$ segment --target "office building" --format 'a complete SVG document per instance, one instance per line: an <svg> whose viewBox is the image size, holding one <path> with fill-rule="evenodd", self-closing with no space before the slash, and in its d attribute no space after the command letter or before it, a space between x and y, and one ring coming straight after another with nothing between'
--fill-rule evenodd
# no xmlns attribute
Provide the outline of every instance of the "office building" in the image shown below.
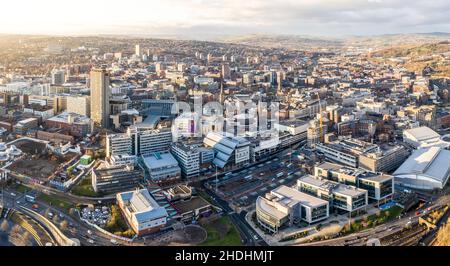
<svg viewBox="0 0 450 266"><path fill-rule="evenodd" d="M189 179L194 177L198 177L200 172L200 156L201 152L199 148L194 145L187 144L183 143L174 143L171 147L171 151L175 158L178 162L181 169L181 173L183 178Z"/></svg>
<svg viewBox="0 0 450 266"><path fill-rule="evenodd" d="M65 74L64 70L60 70L54 69L56 70L52 70L51 75L51 85L61 85L65 83Z"/></svg>
<svg viewBox="0 0 450 266"><path fill-rule="evenodd" d="M132 154L137 155L148 155L156 152L169 151L172 143L172 134L171 130L166 128L160 129L151 130L134 127L129 127L127 134L131 137L133 141Z"/></svg>
<svg viewBox="0 0 450 266"><path fill-rule="evenodd" d="M221 68L222 68L221 70L222 78L227 80L231 79L231 72L229 64L222 64Z"/></svg>
<svg viewBox="0 0 450 266"><path fill-rule="evenodd" d="M377 201L384 200L393 195L394 191L394 177L386 174L372 172L362 169L358 169L326 162L315 166L314 173L315 176L324 178L347 185L355 186L368 191L368 198L372 201Z"/></svg>
<svg viewBox="0 0 450 266"><path fill-rule="evenodd" d="M91 101L91 118L94 122L102 127L107 128L109 125L109 118L110 108L109 104L110 92L109 86L110 80L110 76L106 69L107 68L96 68L91 71L90 77Z"/></svg>
<svg viewBox="0 0 450 266"><path fill-rule="evenodd" d="M156 152L169 151L172 143L172 134L170 129L151 129L134 126L130 126L127 131L127 133L119 134L111 134L107 135L106 144L106 156L108 157L114 155L126 154L139 156L140 155L149 155Z"/></svg>
<svg viewBox="0 0 450 266"><path fill-rule="evenodd" d="M66 97L67 101L67 112L75 113L81 115L89 117L91 114L90 107L91 109L90 97L88 96L68 96Z"/></svg>
<svg viewBox="0 0 450 266"><path fill-rule="evenodd" d="M92 186L95 192L100 192L106 194L117 192L125 191L137 187L139 187L139 183L143 181L144 177L141 169L135 168L134 165L128 165L126 166L115 166L111 167L99 168L92 170Z"/></svg>
<svg viewBox="0 0 450 266"><path fill-rule="evenodd" d="M106 158L106 163L110 166L121 166L132 165L136 165L137 159L138 158L134 155L122 154L118 154L120 155L115 155Z"/></svg>
<svg viewBox="0 0 450 266"><path fill-rule="evenodd" d="M118 155L131 155L132 153L132 140L130 136L126 134L109 134L106 138L106 157L110 157Z"/></svg>
<svg viewBox="0 0 450 266"><path fill-rule="evenodd" d="M319 177L309 175L305 175L297 180L297 189L302 192L329 201L331 207L350 212L358 210L368 205L368 193L365 189L360 189L354 186L346 185Z"/></svg>
<svg viewBox="0 0 450 266"><path fill-rule="evenodd" d="M379 149L375 151L361 154L359 156L359 167L369 170L373 172L389 172L397 169L405 160L409 156L409 152L404 146L400 145L384 145L379 147Z"/></svg>
<svg viewBox="0 0 450 266"><path fill-rule="evenodd" d="M142 55L140 46L138 43L135 47L135 55L140 57Z"/></svg>
<svg viewBox="0 0 450 266"><path fill-rule="evenodd" d="M336 162L352 167L357 168L359 163L359 155L366 153L374 152L378 150L378 146L377 145L355 139L347 138L348 139L338 140L330 143L324 144L320 143L316 145L316 149L324 154L325 158L331 161Z"/></svg>
<svg viewBox="0 0 450 266"><path fill-rule="evenodd" d="M301 221L304 221L310 224L329 218L329 205L328 201L315 197L299 191L296 189L282 185L279 187L266 194L265 197L259 196L256 201L256 208L257 222L265 229L272 233L277 233L280 228L285 225L290 226Z"/></svg>
<svg viewBox="0 0 450 266"><path fill-rule="evenodd" d="M69 134L75 137L84 137L87 135L92 133L94 128L94 122L88 117L73 113L64 112L56 116L50 118L46 120L45 125L47 129L55 129L55 128L67 130Z"/></svg>
<svg viewBox="0 0 450 266"><path fill-rule="evenodd" d="M142 159L146 169L145 168L146 172L151 180L158 183L163 182L173 182L179 180L181 176L181 170L176 159L175 159L171 153L167 152L164 153L156 152L150 155L144 156L143 155Z"/></svg>

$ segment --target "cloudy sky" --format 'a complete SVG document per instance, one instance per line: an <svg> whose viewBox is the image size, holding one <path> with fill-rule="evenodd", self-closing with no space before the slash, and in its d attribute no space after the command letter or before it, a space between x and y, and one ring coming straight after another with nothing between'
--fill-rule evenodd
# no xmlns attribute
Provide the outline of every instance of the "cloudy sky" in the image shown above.
<svg viewBox="0 0 450 266"><path fill-rule="evenodd" d="M0 33L35 34L109 34L188 35L217 34L221 35L254 33L273 34L296 34L341 36L346 35L364 35L398 33L431 32L450 32L450 0L444 0L76 0L1 0L0 8Z"/></svg>

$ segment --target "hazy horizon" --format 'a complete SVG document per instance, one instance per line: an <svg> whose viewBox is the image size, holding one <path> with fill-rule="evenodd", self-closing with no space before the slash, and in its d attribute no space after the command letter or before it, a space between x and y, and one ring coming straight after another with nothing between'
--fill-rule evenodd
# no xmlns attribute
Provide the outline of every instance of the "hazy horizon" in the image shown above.
<svg viewBox="0 0 450 266"><path fill-rule="evenodd" d="M14 1L8 0L0 5L5 12L0 16L0 32L5 34L46 35L102 35L187 36L191 38L208 35L217 36L257 34L274 35L302 35L335 37L346 36L362 36L438 32L450 32L450 20L447 16L450 12L450 2L443 0L420 1L394 0L288 0L275 1L253 0L244 1L232 0L223 1L215 0L171 0L165 1L151 0L147 1L131 0L124 2L117 0L98 0L94 1L80 0L70 5L58 0L18 0Z"/></svg>

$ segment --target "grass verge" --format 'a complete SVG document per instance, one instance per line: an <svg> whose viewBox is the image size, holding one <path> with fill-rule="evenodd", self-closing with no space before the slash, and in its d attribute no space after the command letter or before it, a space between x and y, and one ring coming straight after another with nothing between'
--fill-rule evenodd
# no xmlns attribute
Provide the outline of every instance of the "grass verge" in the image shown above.
<svg viewBox="0 0 450 266"><path fill-rule="evenodd" d="M240 236L237 230L231 221L229 217L224 216L219 219L204 226L204 227L207 232L207 237L206 241L201 244L201 246L240 246L242 245Z"/></svg>

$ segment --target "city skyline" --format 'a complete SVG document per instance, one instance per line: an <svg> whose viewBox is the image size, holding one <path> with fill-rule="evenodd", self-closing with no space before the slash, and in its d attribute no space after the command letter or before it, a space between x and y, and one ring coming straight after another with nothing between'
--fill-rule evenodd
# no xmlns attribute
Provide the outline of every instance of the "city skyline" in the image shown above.
<svg viewBox="0 0 450 266"><path fill-rule="evenodd" d="M187 2L178 0L162 1L146 1L130 0L125 6L116 0L110 1L93 1L81 0L69 8L65 5L52 0L35 1L20 0L2 3L3 10L10 10L0 17L0 33L30 34L79 35L101 34L136 35L171 35L192 38L200 38L205 35L273 34L312 35L332 36L336 37L352 35L372 35L402 33L435 32L450 32L450 24L446 17L450 10L450 2L441 0L408 2L404 0L368 0L298 1L286 0L273 2L260 0L244 1L206 1L200 0Z"/></svg>

